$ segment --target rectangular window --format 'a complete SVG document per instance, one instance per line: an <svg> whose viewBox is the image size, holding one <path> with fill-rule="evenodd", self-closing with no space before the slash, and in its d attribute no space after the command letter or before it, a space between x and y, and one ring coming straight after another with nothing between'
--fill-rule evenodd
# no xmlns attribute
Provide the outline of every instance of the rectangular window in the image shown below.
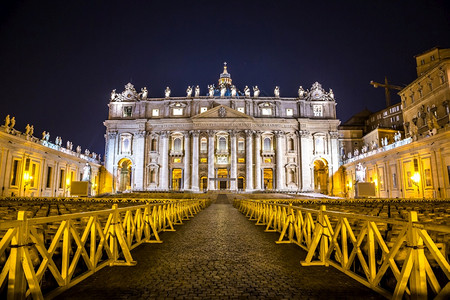
<svg viewBox="0 0 450 300"><path fill-rule="evenodd" d="M17 176L19 164L19 160L13 160L12 168L11 173L11 186L16 186L17 184Z"/></svg>
<svg viewBox="0 0 450 300"><path fill-rule="evenodd" d="M206 112L208 110L207 107L200 107L200 113Z"/></svg>
<svg viewBox="0 0 450 300"><path fill-rule="evenodd" d="M181 163L181 158L174 158L173 161L175 163Z"/></svg>
<svg viewBox="0 0 450 300"><path fill-rule="evenodd" d="M124 106L123 109L123 117L131 117L132 115L132 106Z"/></svg>
<svg viewBox="0 0 450 300"><path fill-rule="evenodd" d="M33 162L31 169L31 174L30 172L31 178L30 176L31 181L30 182L30 186L34 188L35 186L36 188L36 173L37 165L34 163Z"/></svg>
<svg viewBox="0 0 450 300"><path fill-rule="evenodd" d="M60 171L59 185L59 189L62 189L64 185L65 172L62 168Z"/></svg>
<svg viewBox="0 0 450 300"><path fill-rule="evenodd" d="M447 171L448 175L447 173L448 177L448 182L450 185L450 166L447 166Z"/></svg>
<svg viewBox="0 0 450 300"><path fill-rule="evenodd" d="M323 115L323 110L322 105L313 105L313 113L315 117L322 117Z"/></svg>
<svg viewBox="0 0 450 300"><path fill-rule="evenodd" d="M52 167L48 166L47 171L46 186L46 188L51 188L52 174Z"/></svg>
<svg viewBox="0 0 450 300"><path fill-rule="evenodd" d="M293 109L289 108L287 109L286 110L286 116L293 116Z"/></svg>
<svg viewBox="0 0 450 300"><path fill-rule="evenodd" d="M262 108L262 115L263 115L267 116L272 115L272 109L270 108Z"/></svg>
<svg viewBox="0 0 450 300"><path fill-rule="evenodd" d="M271 163L272 161L272 159L270 158L265 158L264 161L264 163Z"/></svg>
<svg viewBox="0 0 450 300"><path fill-rule="evenodd" d="M207 158L201 158L200 161L202 163L207 163Z"/></svg>
<svg viewBox="0 0 450 300"><path fill-rule="evenodd" d="M420 62L422 66L423 65L425 64L425 60L423 59L422 58Z"/></svg>
<svg viewBox="0 0 450 300"><path fill-rule="evenodd" d="M397 174L395 173L392 174L393 184L393 188L396 189L397 189Z"/></svg>
<svg viewBox="0 0 450 300"><path fill-rule="evenodd" d="M413 184L412 186L412 181L411 177L412 177L411 171L407 171L407 186L408 188L412 188Z"/></svg>
<svg viewBox="0 0 450 300"><path fill-rule="evenodd" d="M245 158L238 158L238 163L245 163Z"/></svg>
<svg viewBox="0 0 450 300"><path fill-rule="evenodd" d="M183 114L183 108L173 108L173 115L176 116L182 116Z"/></svg>
<svg viewBox="0 0 450 300"><path fill-rule="evenodd" d="M431 61L434 61L435 60L435 56L433 55L431 55L430 58Z"/></svg>
<svg viewBox="0 0 450 300"><path fill-rule="evenodd" d="M159 109L152 109L152 116L154 117L158 117L159 115Z"/></svg>
<svg viewBox="0 0 450 300"><path fill-rule="evenodd" d="M426 169L424 170L425 176L425 187L432 187L432 180L431 171L430 169Z"/></svg>
<svg viewBox="0 0 450 300"><path fill-rule="evenodd" d="M238 111L242 113L245 113L245 108L243 107L238 107L237 110Z"/></svg>

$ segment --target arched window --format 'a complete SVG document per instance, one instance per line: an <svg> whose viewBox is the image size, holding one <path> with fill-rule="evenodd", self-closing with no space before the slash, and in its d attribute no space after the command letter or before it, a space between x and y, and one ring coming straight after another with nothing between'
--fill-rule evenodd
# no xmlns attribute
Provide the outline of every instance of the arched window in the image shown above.
<svg viewBox="0 0 450 300"><path fill-rule="evenodd" d="M268 137L267 136L264 140L263 149L265 151L270 151L271 149L271 139Z"/></svg>
<svg viewBox="0 0 450 300"><path fill-rule="evenodd" d="M238 143L238 151L244 151L245 149L245 142L244 138L239 138Z"/></svg>
<svg viewBox="0 0 450 300"><path fill-rule="evenodd" d="M226 138L224 137L220 137L219 139L218 148L219 148L218 150L222 151L226 151Z"/></svg>
<svg viewBox="0 0 450 300"><path fill-rule="evenodd" d="M204 137L201 138L200 147L200 151L203 152L207 152L207 139Z"/></svg>
<svg viewBox="0 0 450 300"><path fill-rule="evenodd" d="M181 151L181 139L179 138L175 138L174 141L174 151L178 152Z"/></svg>
<svg viewBox="0 0 450 300"><path fill-rule="evenodd" d="M124 153L130 153L131 151L131 142L132 136L129 134L122 134L121 139L121 152Z"/></svg>

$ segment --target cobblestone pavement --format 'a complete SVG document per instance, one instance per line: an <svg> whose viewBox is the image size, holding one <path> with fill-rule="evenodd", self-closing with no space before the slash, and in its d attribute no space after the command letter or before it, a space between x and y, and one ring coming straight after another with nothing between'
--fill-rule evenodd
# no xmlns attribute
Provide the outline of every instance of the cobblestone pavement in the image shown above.
<svg viewBox="0 0 450 300"><path fill-rule="evenodd" d="M290 244L277 245L274 241L278 238L275 233L265 233L263 226L257 226L234 208L224 195L220 195L216 202L183 225L176 227L177 232L166 232L161 235L163 244L147 244L140 246L132 251L133 258L139 263L133 267L107 267L60 295L59 299L229 299L352 299L382 299L379 295L331 267L302 267L299 261L305 258L306 252L296 245Z"/></svg>

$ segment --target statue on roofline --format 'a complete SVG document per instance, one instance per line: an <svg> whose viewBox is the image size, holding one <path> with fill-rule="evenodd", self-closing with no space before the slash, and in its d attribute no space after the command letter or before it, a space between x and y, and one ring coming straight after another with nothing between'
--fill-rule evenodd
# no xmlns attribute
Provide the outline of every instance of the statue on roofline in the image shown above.
<svg viewBox="0 0 450 300"><path fill-rule="evenodd" d="M255 98L259 97L260 93L260 91L258 87L259 86L255 86L254 88L253 86L254 96Z"/></svg>
<svg viewBox="0 0 450 300"><path fill-rule="evenodd" d="M208 85L208 96L210 97L214 97L214 90L215 86L213 85Z"/></svg>
<svg viewBox="0 0 450 300"><path fill-rule="evenodd" d="M298 90L298 94L299 98L303 98L305 95L305 91L301 85Z"/></svg>
<svg viewBox="0 0 450 300"><path fill-rule="evenodd" d="M226 92L226 86L225 84L221 84L220 89L220 97L224 97Z"/></svg>
<svg viewBox="0 0 450 300"><path fill-rule="evenodd" d="M193 90L191 86L188 86L186 92L187 96L185 97L189 98L193 96L192 95Z"/></svg>
<svg viewBox="0 0 450 300"><path fill-rule="evenodd" d="M169 87L166 87L165 93L165 97L168 98L170 97L171 91Z"/></svg>
<svg viewBox="0 0 450 300"><path fill-rule="evenodd" d="M232 98L235 98L237 94L237 90L235 85L232 85L231 88L231 94Z"/></svg>
<svg viewBox="0 0 450 300"><path fill-rule="evenodd" d="M146 87L145 87L141 89L140 97L142 100L146 100L148 96L148 91Z"/></svg>
<svg viewBox="0 0 450 300"><path fill-rule="evenodd" d="M111 93L110 101L111 99L111 101L115 100L116 96L117 98L116 89L113 89Z"/></svg>
<svg viewBox="0 0 450 300"><path fill-rule="evenodd" d="M250 97L250 90L248 86L246 85L244 89L244 93L245 97Z"/></svg>
<svg viewBox="0 0 450 300"><path fill-rule="evenodd" d="M277 98L281 97L280 96L280 90L278 86L276 86L274 90L274 96Z"/></svg>
<svg viewBox="0 0 450 300"><path fill-rule="evenodd" d="M195 97L199 97L200 95L200 89L198 85L195 87Z"/></svg>

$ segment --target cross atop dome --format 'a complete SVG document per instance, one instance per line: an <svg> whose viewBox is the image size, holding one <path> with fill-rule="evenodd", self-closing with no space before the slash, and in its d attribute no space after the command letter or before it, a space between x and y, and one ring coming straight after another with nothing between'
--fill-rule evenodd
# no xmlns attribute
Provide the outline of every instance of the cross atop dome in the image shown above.
<svg viewBox="0 0 450 300"><path fill-rule="evenodd" d="M219 82L219 86L222 86L220 85L225 84L227 86L231 86L232 82L231 75L228 73L227 68L227 64L228 63L224 62L224 68L223 73L220 74Z"/></svg>

